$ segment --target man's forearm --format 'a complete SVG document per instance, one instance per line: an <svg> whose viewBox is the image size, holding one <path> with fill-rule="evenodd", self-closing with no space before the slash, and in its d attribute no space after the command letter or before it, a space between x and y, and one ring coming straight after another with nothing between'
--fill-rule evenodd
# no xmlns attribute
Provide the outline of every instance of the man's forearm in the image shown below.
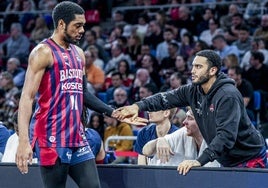
<svg viewBox="0 0 268 188"><path fill-rule="evenodd" d="M83 77L83 90L84 102L85 106L91 109L100 113L103 113L109 116L111 116L112 113L114 109L110 107L106 104L103 102L98 98L87 90L87 81L85 75Z"/></svg>
<svg viewBox="0 0 268 188"><path fill-rule="evenodd" d="M147 156L151 156L155 154L156 153L156 149L157 139L153 139L155 140L152 140L145 144L142 150L143 155Z"/></svg>

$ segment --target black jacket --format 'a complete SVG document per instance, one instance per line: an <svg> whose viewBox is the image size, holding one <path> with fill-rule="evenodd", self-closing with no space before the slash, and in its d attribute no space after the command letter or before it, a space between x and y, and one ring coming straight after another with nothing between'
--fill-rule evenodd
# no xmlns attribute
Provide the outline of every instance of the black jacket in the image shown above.
<svg viewBox="0 0 268 188"><path fill-rule="evenodd" d="M245 109L242 96L235 86L233 80L229 79L221 72L207 94L203 93L201 86L197 85L187 85L171 91L163 93L159 93L153 96L147 98L137 103L141 111L154 111L163 110L169 108L187 106L191 107L196 121L203 136L208 145L208 147L197 160L203 165L210 161L216 160L226 167L232 167L253 158L259 154L264 145L264 139L258 130L253 127Z"/></svg>

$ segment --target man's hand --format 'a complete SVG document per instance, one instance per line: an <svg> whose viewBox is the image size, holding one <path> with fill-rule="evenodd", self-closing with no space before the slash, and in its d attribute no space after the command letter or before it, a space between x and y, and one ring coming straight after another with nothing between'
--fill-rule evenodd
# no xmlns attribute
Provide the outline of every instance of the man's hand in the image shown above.
<svg viewBox="0 0 268 188"><path fill-rule="evenodd" d="M202 165L196 160L185 160L179 164L177 170L178 172L179 170L179 174L186 175L191 168L194 167L199 167Z"/></svg>
<svg viewBox="0 0 268 188"><path fill-rule="evenodd" d="M127 106L125 106L117 109L112 113L112 117L117 118L119 120L124 120L122 119L128 118L133 119L133 122L138 116L139 107L135 104Z"/></svg>
<svg viewBox="0 0 268 188"><path fill-rule="evenodd" d="M26 142L19 142L18 149L17 147L16 159L16 163L18 168L22 174L24 174L28 173L28 161L31 165L32 163L33 152L29 142L27 141L28 142L24 141Z"/></svg>
<svg viewBox="0 0 268 188"><path fill-rule="evenodd" d="M169 161L171 156L175 154L174 153L171 149L165 138L161 137L162 138L158 138L157 141L156 147L157 157L160 159L161 163L165 163Z"/></svg>

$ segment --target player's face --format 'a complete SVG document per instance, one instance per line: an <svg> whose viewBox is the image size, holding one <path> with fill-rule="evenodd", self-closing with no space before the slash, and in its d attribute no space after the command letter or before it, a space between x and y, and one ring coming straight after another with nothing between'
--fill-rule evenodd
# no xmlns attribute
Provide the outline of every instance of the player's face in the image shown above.
<svg viewBox="0 0 268 188"><path fill-rule="evenodd" d="M192 83L197 85L201 85L207 83L212 76L210 75L207 60L205 57L199 56L197 56L194 58L192 70L191 72L192 74Z"/></svg>
<svg viewBox="0 0 268 188"><path fill-rule="evenodd" d="M85 19L84 15L75 15L75 19L68 24L65 28L64 34L64 38L63 38L65 42L74 44L78 44L78 43L81 39L85 30L84 31Z"/></svg>
<svg viewBox="0 0 268 188"><path fill-rule="evenodd" d="M192 113L190 112L192 111L187 111L185 120L183 121L183 125L186 127L187 131L187 135L190 136L194 136L199 130L199 129L196 122L194 117Z"/></svg>

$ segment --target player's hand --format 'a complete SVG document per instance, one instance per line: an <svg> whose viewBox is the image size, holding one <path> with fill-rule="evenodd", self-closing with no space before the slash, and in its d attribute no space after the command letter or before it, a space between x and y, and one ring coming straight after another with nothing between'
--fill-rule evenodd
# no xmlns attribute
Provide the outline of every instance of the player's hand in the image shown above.
<svg viewBox="0 0 268 188"><path fill-rule="evenodd" d="M136 117L137 119L138 115L139 108L136 104L132 104L134 105L126 106L122 107L115 110L114 111L112 114L112 117L117 118L117 119L122 121L123 120L126 118L129 118L133 120L134 122Z"/></svg>
<svg viewBox="0 0 268 188"><path fill-rule="evenodd" d="M24 174L28 173L28 163L31 164L32 164L33 151L32 150L31 146L29 142L19 142L18 149L17 147L16 159L16 163L19 170L22 174Z"/></svg>
<svg viewBox="0 0 268 188"><path fill-rule="evenodd" d="M201 166L200 162L199 162L196 160L185 160L179 164L177 170L179 173L179 174L186 175L192 167L199 167Z"/></svg>
<svg viewBox="0 0 268 188"><path fill-rule="evenodd" d="M169 161L172 155L173 157L174 153L171 149L165 138L162 137L157 139L156 150L158 159L160 159L161 163L165 163Z"/></svg>

